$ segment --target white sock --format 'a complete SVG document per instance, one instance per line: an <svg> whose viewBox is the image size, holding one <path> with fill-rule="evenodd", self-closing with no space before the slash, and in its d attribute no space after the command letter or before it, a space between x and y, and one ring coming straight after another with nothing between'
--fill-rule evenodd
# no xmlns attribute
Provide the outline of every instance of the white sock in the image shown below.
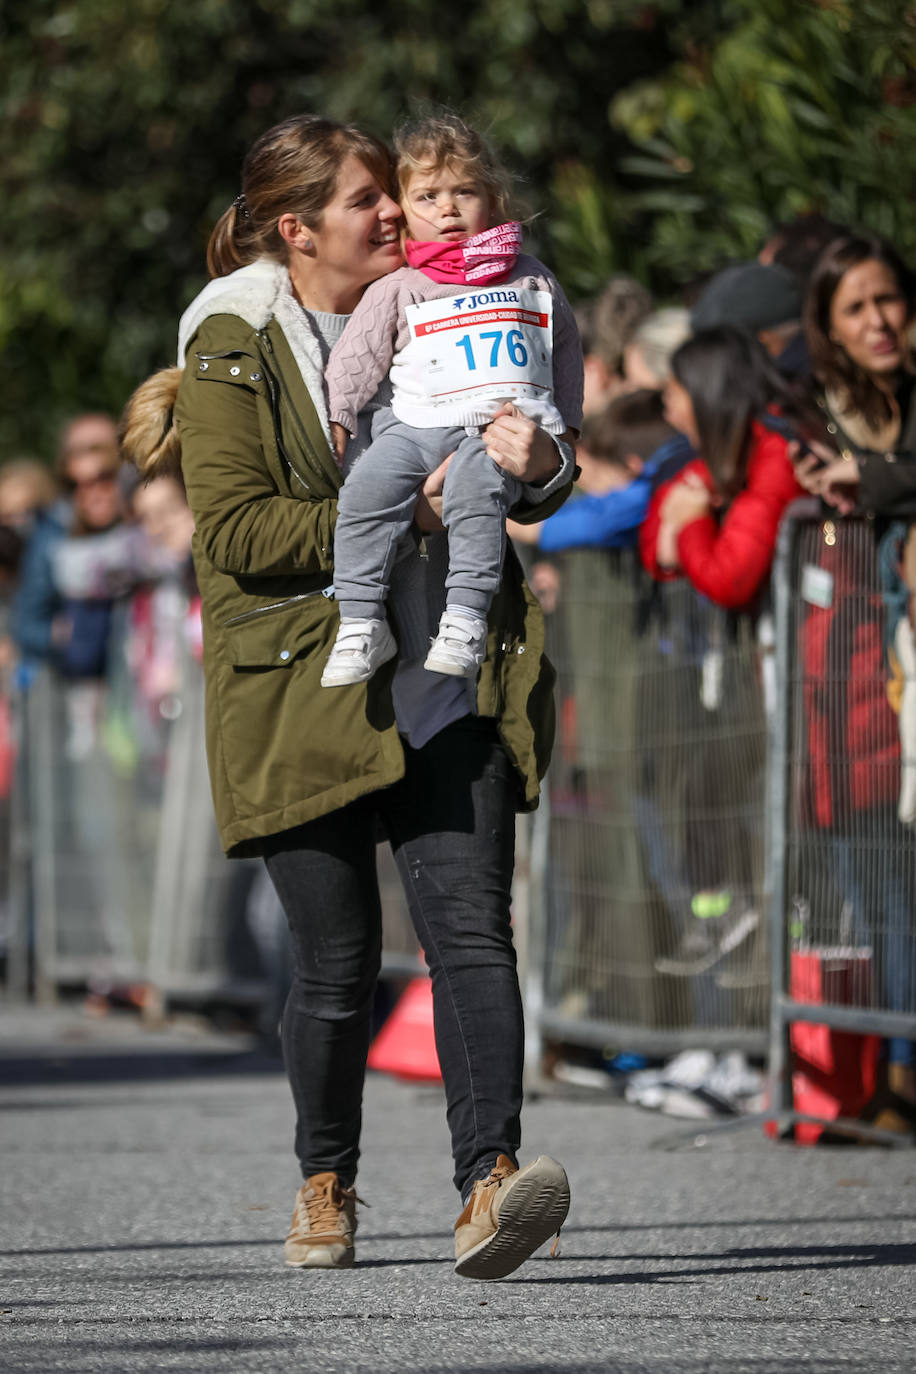
<svg viewBox="0 0 916 1374"><path fill-rule="evenodd" d="M446 609L449 614L455 615L473 622L478 626L485 624L485 619L480 612L457 604L448 603Z"/></svg>

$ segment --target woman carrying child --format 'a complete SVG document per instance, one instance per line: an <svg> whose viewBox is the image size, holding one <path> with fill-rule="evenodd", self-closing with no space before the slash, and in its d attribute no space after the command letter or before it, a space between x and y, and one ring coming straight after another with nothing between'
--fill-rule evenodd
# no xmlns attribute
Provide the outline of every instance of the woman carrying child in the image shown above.
<svg viewBox="0 0 916 1374"><path fill-rule="evenodd" d="M210 774L221 837L230 854L261 854L284 906L293 938L293 983L282 1021L284 1057L296 1107L296 1151L303 1177L286 1243L286 1263L298 1268L345 1268L352 1264L363 1086L381 944L381 916L374 855L380 829L389 837L431 972L437 1045L445 1085L455 1180L465 1206L455 1229L456 1270L469 1277L496 1278L514 1269L562 1224L570 1197L565 1172L546 1156L519 1170L523 1017L509 917L516 809L534 807L553 734L552 670L544 657L541 616L512 555L506 555L476 694L462 681L421 670L415 682L394 661L368 681L331 693L318 684L339 624L332 592L334 531L341 474L331 448L322 377L328 355L368 284L400 267L399 208L387 193L393 171L386 148L360 130L301 115L270 129L252 147L242 169L242 191L211 235L208 259L213 279L187 310L180 325L179 366L142 386L129 411L124 445L148 473L162 467L175 445L162 442L163 422L173 399L181 465L195 522L194 555L202 602ZM492 459L523 482L518 519L548 510L569 493L573 455L521 414L507 412L492 422L486 440ZM446 538L430 504L441 487L441 471L428 480L414 516L424 531L426 558L411 542L399 564L404 619L436 629L447 558Z"/></svg>

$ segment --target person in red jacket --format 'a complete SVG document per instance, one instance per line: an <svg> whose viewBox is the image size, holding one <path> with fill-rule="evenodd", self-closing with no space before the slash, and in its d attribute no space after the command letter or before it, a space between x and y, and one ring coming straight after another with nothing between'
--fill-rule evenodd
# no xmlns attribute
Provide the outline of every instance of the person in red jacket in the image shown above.
<svg viewBox="0 0 916 1374"><path fill-rule="evenodd" d="M804 492L797 482L787 450L791 427L775 407L789 410L787 391L755 339L736 327L722 326L701 331L679 348L672 358L672 375L665 392L665 416L703 456L691 462L655 493L640 532L641 557L650 574L659 580L685 575L697 590L718 605L735 610L748 606L766 581L772 563L780 520L786 507Z"/></svg>

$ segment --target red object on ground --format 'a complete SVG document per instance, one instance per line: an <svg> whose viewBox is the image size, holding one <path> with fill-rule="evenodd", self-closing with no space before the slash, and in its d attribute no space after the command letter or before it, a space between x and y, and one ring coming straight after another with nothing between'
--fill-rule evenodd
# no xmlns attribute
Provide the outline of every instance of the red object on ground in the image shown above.
<svg viewBox="0 0 916 1374"><path fill-rule="evenodd" d="M839 1031L820 1024L797 1022L790 1027L790 1042L793 1054L793 1101L795 1112L831 1121L839 1117L857 1118L875 1093L880 1038L873 1034ZM791 952L790 997L803 1003L866 1006L871 1003L872 961L869 949L816 947ZM826 1127L818 1123L797 1123L794 1129L796 1143L816 1144Z"/></svg>
<svg viewBox="0 0 916 1374"><path fill-rule="evenodd" d="M418 977L409 983L372 1044L368 1059L368 1068L391 1074L402 1079L441 1082L442 1077L434 1039L432 991L430 978Z"/></svg>

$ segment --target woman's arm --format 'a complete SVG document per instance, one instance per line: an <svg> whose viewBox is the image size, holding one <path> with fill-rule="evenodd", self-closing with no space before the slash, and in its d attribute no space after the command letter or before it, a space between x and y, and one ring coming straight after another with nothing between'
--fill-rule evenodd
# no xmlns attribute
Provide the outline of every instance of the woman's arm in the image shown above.
<svg viewBox="0 0 916 1374"><path fill-rule="evenodd" d="M501 411L486 429L487 452L496 464L520 480L525 487L524 500L512 510L512 518L521 523L542 520L559 508L570 494L576 473L575 451L564 436L552 436L519 412L509 403L505 403Z"/></svg>
<svg viewBox="0 0 916 1374"><path fill-rule="evenodd" d="M916 454L894 454L894 461L889 461L883 454L873 453L859 457L855 465L858 470L858 505L863 510L877 515L898 518L916 518Z"/></svg>
<svg viewBox="0 0 916 1374"><path fill-rule="evenodd" d="M520 479L525 485L525 500L513 509L511 518L523 524L539 521L560 508L570 494L576 471L574 449L562 439L551 436L507 404L487 428L487 452L497 465ZM424 482L414 516L414 522L425 534L441 530L442 489L451 454Z"/></svg>
<svg viewBox="0 0 916 1374"><path fill-rule="evenodd" d="M854 455L850 449L842 458L819 445L815 445L815 454L801 454L795 464L796 476L805 489L846 515L856 511L892 518L916 518L916 454L902 452L889 454L871 452Z"/></svg>
<svg viewBox="0 0 916 1374"><path fill-rule="evenodd" d="M305 500L281 494L270 471L261 429L257 394L247 386L202 378L189 368L182 379L175 408L181 442L183 475L200 545L208 560L220 571L236 575L312 574L330 570L332 563L332 538L336 515L337 500ZM272 454L279 468L279 454Z"/></svg>

